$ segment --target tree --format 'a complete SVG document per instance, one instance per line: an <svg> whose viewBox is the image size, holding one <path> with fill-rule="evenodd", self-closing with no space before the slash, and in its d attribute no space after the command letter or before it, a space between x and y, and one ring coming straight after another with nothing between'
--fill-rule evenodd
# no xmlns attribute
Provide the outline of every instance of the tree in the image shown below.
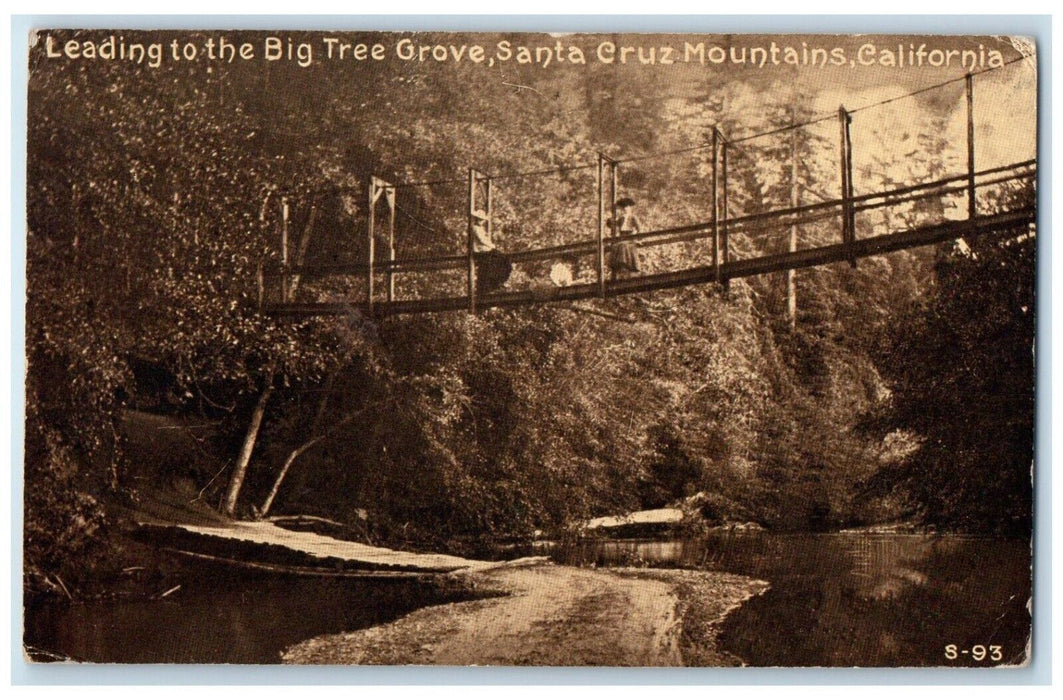
<svg viewBox="0 0 1063 700"><path fill-rule="evenodd" d="M43 40L30 53L28 168L27 355L33 389L27 397L27 457L28 492L41 488L36 476L63 471L62 487L75 490L69 502L100 504L100 497L121 490L121 452L117 426L122 408L137 396L131 363L142 360L164 368L171 379L172 410L189 410L204 401L237 418L255 405L247 400L274 383L291 384L324 374L343 345L334 323L281 324L259 313L256 298L256 264L276 253L275 234L261 218L262 198L268 188L284 181L297 190L322 182L320 163L278 132L283 128L226 97L261 78L253 71L171 62L151 71L127 61L61 61L46 59ZM93 32L52 32L53 40L101 38ZM160 41L160 35L129 33L126 40ZM53 514L32 511L44 533ZM61 463L78 465L73 476ZM61 451L38 447L62 443Z"/></svg>
<svg viewBox="0 0 1063 700"><path fill-rule="evenodd" d="M970 240L968 249L954 248L940 255L935 271L935 283L927 298L891 323L878 361L892 393L869 424L893 440L894 447L877 473L867 482L867 493L900 499L907 514L928 524L963 531L1029 534L1031 523L1034 416L1034 283L1036 236L1024 227L1003 234ZM1006 196L1013 204L1033 196L1029 191Z"/></svg>

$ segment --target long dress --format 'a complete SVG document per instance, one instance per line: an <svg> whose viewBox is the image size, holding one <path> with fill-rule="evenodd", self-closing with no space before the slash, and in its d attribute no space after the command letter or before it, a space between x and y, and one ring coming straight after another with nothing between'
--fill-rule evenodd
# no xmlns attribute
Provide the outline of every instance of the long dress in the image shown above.
<svg viewBox="0 0 1063 700"><path fill-rule="evenodd" d="M613 274L640 272L637 252L637 245L632 242L621 241L612 244L609 266ZM613 227L614 235L622 236L640 232L640 223L634 214L619 216Z"/></svg>
<svg viewBox="0 0 1063 700"><path fill-rule="evenodd" d="M473 228L473 250L476 263L476 290L478 294L489 293L496 290L505 284L508 280L512 271L512 264L508 256L499 251L485 228L482 224L476 223Z"/></svg>

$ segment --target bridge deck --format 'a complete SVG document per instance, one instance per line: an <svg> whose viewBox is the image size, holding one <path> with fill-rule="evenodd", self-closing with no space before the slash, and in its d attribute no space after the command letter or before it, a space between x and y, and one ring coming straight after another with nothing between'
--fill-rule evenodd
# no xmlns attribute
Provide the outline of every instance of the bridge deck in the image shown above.
<svg viewBox="0 0 1063 700"><path fill-rule="evenodd" d="M722 281L763 274L840 262L933 244L962 237L973 237L1030 225L1035 221L1035 208L1028 207L1003 213L947 222L855 240L847 244L843 243L726 262L720 265L719 274ZM476 296L476 308L508 308L528 305L595 298L600 295L597 283L540 289L496 292ZM607 282L606 289L607 296L631 294L716 282L717 269L710 265ZM468 295L374 303L373 314L382 317L390 315L463 310L470 308ZM345 315L365 305L353 302L296 302L272 305L269 310L281 316Z"/></svg>

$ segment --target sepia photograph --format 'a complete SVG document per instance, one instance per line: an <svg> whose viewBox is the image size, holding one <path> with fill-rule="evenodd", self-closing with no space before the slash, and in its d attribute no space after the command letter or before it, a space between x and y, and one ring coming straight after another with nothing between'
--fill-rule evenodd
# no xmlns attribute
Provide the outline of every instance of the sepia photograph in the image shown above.
<svg viewBox="0 0 1063 700"><path fill-rule="evenodd" d="M1032 661L1034 619L1035 343L1038 200L1038 43L1028 36L84 29L40 26L29 37L26 95L25 378L21 554L22 656L30 664L194 664L553 667L1024 668Z"/></svg>

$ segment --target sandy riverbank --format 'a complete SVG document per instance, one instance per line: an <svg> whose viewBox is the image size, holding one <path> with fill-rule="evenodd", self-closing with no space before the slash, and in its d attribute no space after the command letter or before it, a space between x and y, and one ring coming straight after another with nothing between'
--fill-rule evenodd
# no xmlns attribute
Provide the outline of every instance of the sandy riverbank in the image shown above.
<svg viewBox="0 0 1063 700"><path fill-rule="evenodd" d="M668 570L579 568L540 562L455 574L470 588L500 594L496 597L422 609L391 623L350 633L313 638L290 648L282 654L285 664L374 664L602 666L733 666L742 661L716 648L717 629L725 616L746 600L767 590L768 584L747 577L713 572Z"/></svg>

